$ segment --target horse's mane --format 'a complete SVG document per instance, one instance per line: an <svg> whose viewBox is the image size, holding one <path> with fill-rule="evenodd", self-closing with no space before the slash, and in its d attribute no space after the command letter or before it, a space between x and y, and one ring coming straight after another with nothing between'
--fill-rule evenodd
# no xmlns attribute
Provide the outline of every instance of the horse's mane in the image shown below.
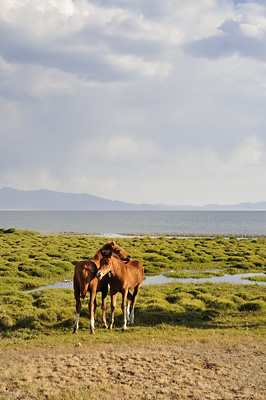
<svg viewBox="0 0 266 400"><path fill-rule="evenodd" d="M106 242L97 252L94 256L93 258L95 261L99 261L102 257L102 250L103 252L106 248L110 251L112 247L112 244L115 242Z"/></svg>
<svg viewBox="0 0 266 400"><path fill-rule="evenodd" d="M98 261L102 258L100 250L99 249L95 255L94 254L93 260Z"/></svg>

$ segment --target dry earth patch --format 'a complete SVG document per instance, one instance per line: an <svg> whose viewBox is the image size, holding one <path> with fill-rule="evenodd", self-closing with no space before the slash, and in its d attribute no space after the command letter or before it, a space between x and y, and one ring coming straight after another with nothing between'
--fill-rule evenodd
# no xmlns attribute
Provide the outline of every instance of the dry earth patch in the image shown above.
<svg viewBox="0 0 266 400"><path fill-rule="evenodd" d="M149 344L128 344L78 345L74 346L25 349L9 349L1 350L0 377L0 398L5 400L62 399L160 399L225 400L265 400L266 386L266 352L265 343L242 339L231 341L199 341L185 338L184 342L175 342L151 340Z"/></svg>

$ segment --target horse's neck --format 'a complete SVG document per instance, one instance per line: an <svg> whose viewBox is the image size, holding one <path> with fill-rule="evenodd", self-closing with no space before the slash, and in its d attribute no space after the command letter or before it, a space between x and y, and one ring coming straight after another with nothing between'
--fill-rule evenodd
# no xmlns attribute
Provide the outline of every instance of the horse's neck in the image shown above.
<svg viewBox="0 0 266 400"><path fill-rule="evenodd" d="M111 271L110 271L112 275L117 277L118 279L122 279L123 277L122 271L122 267L124 266L123 262L121 261L117 258L115 258L112 263ZM123 264L122 266L120 265Z"/></svg>
<svg viewBox="0 0 266 400"><path fill-rule="evenodd" d="M99 250L94 256L92 260L93 260L93 261L97 266L98 267L99 267L100 261L102 257L101 253Z"/></svg>

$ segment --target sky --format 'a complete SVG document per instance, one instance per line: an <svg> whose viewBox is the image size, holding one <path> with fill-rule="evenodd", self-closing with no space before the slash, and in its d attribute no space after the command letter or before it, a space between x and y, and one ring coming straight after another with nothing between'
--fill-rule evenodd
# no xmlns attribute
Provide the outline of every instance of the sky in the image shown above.
<svg viewBox="0 0 266 400"><path fill-rule="evenodd" d="M22 190L46 189L70 193L84 193L124 202L175 205L236 204L242 202L266 201L266 0L186 0L23 0L1 0L0 27L0 188L7 186Z"/></svg>

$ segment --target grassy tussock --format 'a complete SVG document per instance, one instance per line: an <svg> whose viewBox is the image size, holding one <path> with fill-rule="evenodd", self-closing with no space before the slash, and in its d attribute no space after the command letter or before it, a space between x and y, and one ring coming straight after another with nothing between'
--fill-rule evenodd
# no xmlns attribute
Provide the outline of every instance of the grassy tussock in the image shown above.
<svg viewBox="0 0 266 400"><path fill-rule="evenodd" d="M91 258L107 239L105 238L85 237L41 236L33 232L10 230L0 230L0 327L2 343L25 343L31 340L46 343L57 340L72 343L75 339L71 333L75 316L75 302L72 290L58 289L44 290L27 294L22 291L65 279L72 279L74 267L77 261L86 258ZM127 333L121 336L122 318L120 294L118 297L114 332L108 332L101 328L101 311L99 307L96 311L97 340L104 341L138 340L139 337L149 340L150 335L168 336L173 338L190 331L199 332L227 331L244 332L248 329L258 335L265 333L266 317L266 302L265 287L257 285L203 284L179 284L143 286L140 291L135 313L135 327L130 327ZM147 274L167 271L183 277L203 277L228 272L250 271L265 272L266 241L262 238L255 240L249 239L241 240L218 238L181 239L177 238L130 238L115 240L143 264ZM82 308L78 338L89 338L88 298L82 304ZM108 319L110 311L110 302L108 298ZM97 301L100 305L100 295ZM96 339L90 337L91 342Z"/></svg>

